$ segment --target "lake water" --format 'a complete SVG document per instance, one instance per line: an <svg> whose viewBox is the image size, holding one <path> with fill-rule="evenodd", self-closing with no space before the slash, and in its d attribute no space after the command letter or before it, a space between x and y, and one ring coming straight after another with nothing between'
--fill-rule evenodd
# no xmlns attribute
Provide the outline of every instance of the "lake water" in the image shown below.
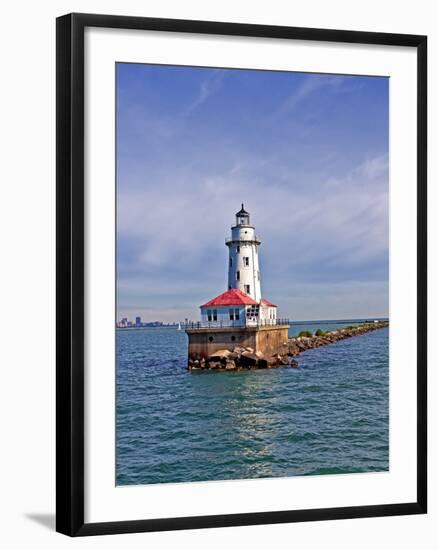
<svg viewBox="0 0 438 550"><path fill-rule="evenodd" d="M235 372L187 372L187 335L172 328L117 330L117 485L123 485L254 478L267 477L385 471L389 466L388 429L388 329L383 329L305 352L298 357L299 367ZM332 329L353 324L350 319L343 324L324 321L291 326L290 335L296 334L301 330Z"/></svg>

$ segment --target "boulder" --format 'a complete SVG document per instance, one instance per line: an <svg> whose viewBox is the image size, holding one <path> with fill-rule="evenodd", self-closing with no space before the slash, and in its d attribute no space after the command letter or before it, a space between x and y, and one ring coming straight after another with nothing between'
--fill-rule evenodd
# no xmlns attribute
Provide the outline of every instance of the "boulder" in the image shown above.
<svg viewBox="0 0 438 550"><path fill-rule="evenodd" d="M212 353L208 358L208 360L219 360L224 358L226 359L233 353L229 350L225 349L221 350L218 350Z"/></svg>
<svg viewBox="0 0 438 550"><path fill-rule="evenodd" d="M256 365L259 359L258 356L253 353L247 352L249 351L244 351L241 355L240 359L240 363L244 366L248 367Z"/></svg>
<svg viewBox="0 0 438 550"><path fill-rule="evenodd" d="M269 368L268 367L268 361L266 359L262 358L258 360L257 367L261 369Z"/></svg>
<svg viewBox="0 0 438 550"><path fill-rule="evenodd" d="M227 370L236 370L236 364L234 360L227 360L225 368Z"/></svg>
<svg viewBox="0 0 438 550"><path fill-rule="evenodd" d="M250 353L254 353L254 349L250 347L246 347L245 350L246 351Z"/></svg>
<svg viewBox="0 0 438 550"><path fill-rule="evenodd" d="M300 350L297 344L294 340L292 340L289 342L288 353L289 355L294 356L299 354L300 352Z"/></svg>

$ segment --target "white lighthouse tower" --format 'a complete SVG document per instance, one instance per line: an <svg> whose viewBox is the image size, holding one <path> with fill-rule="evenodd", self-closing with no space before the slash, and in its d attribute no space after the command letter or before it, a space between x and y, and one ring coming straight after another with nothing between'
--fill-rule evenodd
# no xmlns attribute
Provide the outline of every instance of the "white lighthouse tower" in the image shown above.
<svg viewBox="0 0 438 550"><path fill-rule="evenodd" d="M229 249L228 289L236 289L243 292L259 303L261 300L261 285L258 253L258 249L261 243L256 235L254 226L250 225L250 215L244 208L243 203L241 208L236 214L236 223L231 228L231 238L226 238L226 244Z"/></svg>

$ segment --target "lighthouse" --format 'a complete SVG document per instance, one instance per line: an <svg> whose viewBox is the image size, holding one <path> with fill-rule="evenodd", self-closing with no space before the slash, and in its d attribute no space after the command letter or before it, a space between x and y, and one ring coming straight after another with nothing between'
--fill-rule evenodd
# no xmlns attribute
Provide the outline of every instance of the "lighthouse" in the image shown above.
<svg viewBox="0 0 438 550"><path fill-rule="evenodd" d="M252 298L259 303L261 299L261 287L258 250L261 243L257 237L255 231L255 227L250 224L250 214L245 210L243 202L241 208L236 214L236 222L231 228L231 237L226 239L226 244L229 250L228 287L229 290L233 288L240 290Z"/></svg>
<svg viewBox="0 0 438 550"><path fill-rule="evenodd" d="M201 305L201 321L185 327L189 338L189 361L208 358L215 351L231 350L240 346L268 356L280 353L288 338L289 321L277 318L277 306L261 295L261 275L259 258L261 242L256 233L255 228L251 223L250 214L242 204L240 209L235 215L235 221L231 228L231 235L224 240L228 250L228 287L226 291Z"/></svg>

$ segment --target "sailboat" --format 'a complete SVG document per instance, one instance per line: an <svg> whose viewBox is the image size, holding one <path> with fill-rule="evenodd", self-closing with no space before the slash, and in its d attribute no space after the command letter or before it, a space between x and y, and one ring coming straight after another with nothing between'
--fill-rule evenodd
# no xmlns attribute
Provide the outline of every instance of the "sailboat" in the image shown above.
<svg viewBox="0 0 438 550"><path fill-rule="evenodd" d="M177 330L180 330L178 331L182 330L180 321L178 324Z"/></svg>

